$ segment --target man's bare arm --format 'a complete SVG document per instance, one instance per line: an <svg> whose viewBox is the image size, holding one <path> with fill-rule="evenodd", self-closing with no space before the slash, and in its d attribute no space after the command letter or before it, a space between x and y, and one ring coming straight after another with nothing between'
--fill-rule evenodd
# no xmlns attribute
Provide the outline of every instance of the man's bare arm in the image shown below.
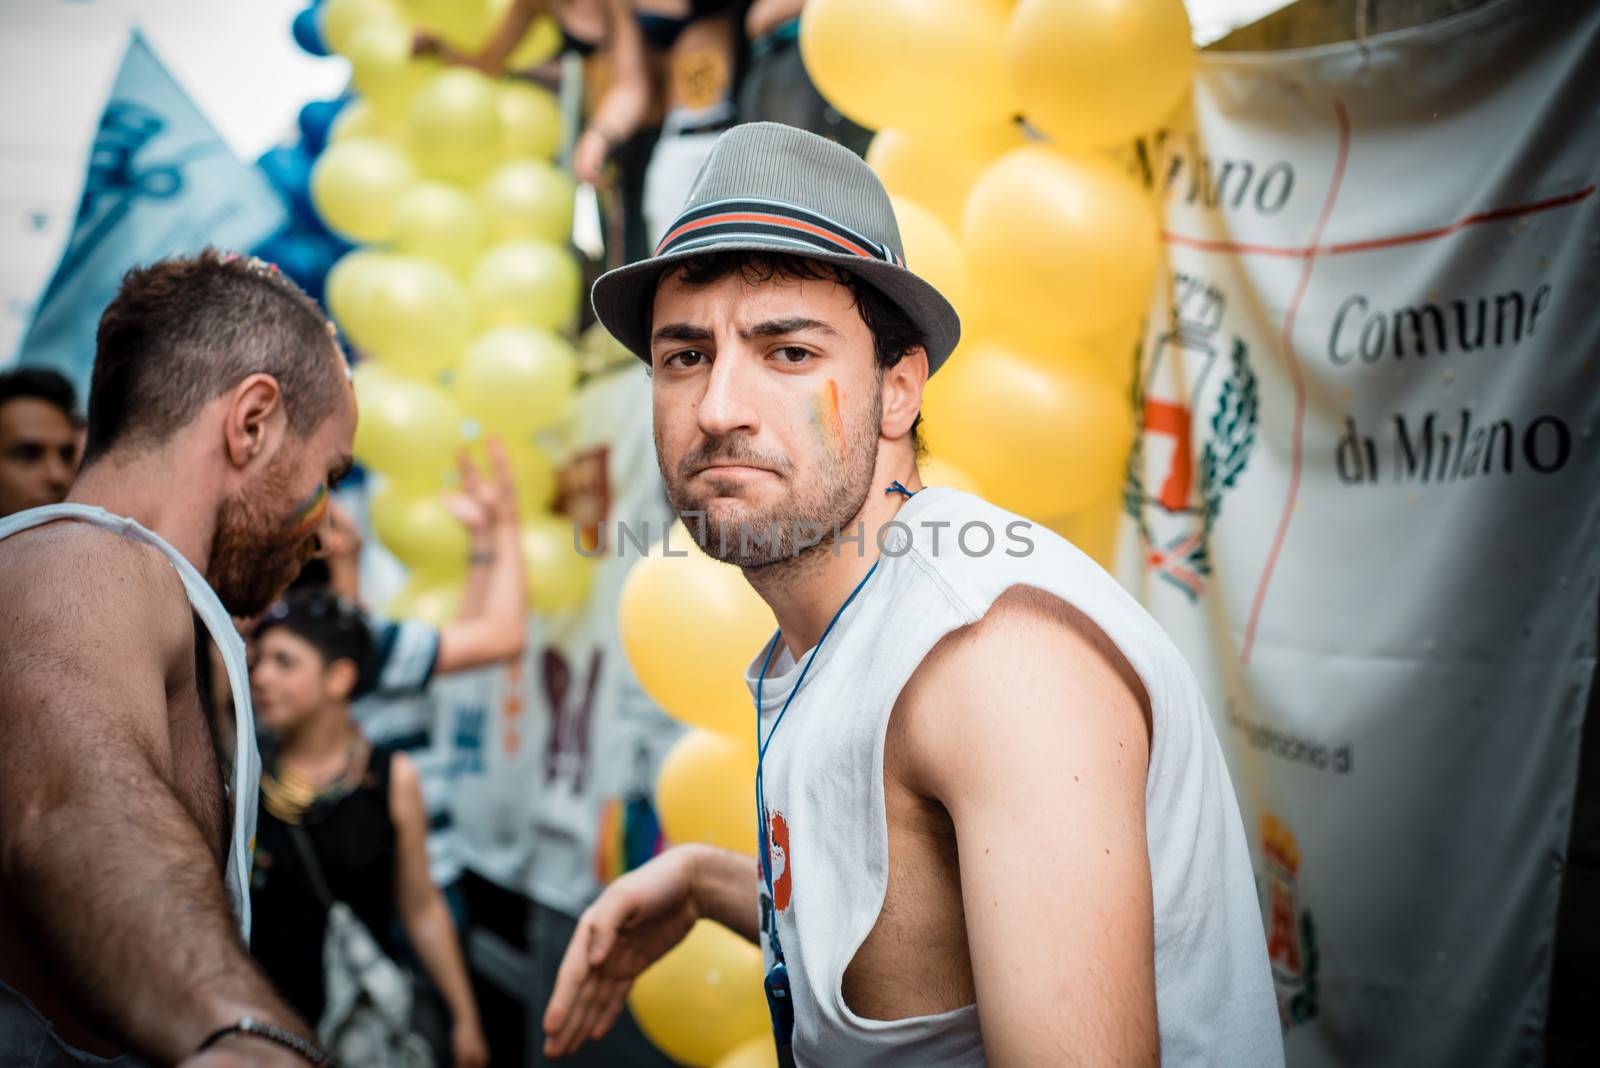
<svg viewBox="0 0 1600 1068"><path fill-rule="evenodd" d="M1044 1064L1156 1064L1159 1056L1154 977L1153 908L1144 819L1149 730L1141 686L1116 651L1084 616L1043 592L1017 588L999 598L984 619L944 639L919 669L895 708L912 788L943 803L955 826L969 951L989 1062L997 1067Z"/></svg>
<svg viewBox="0 0 1600 1068"><path fill-rule="evenodd" d="M180 1061L214 1030L247 1015L307 1032L254 966L241 943L215 856L192 813L182 804L173 785L202 775L199 768L175 766L167 690L193 659L192 618L177 575L154 551L100 531L68 525L26 545L10 545L0 572L0 816L0 872L32 943L96 1025L158 1064Z"/></svg>

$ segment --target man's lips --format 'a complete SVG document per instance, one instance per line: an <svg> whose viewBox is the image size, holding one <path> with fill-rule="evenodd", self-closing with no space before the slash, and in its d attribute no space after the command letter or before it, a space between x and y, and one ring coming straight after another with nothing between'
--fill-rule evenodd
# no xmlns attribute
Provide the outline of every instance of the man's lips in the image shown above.
<svg viewBox="0 0 1600 1068"><path fill-rule="evenodd" d="M699 469L695 474L713 474L724 475L731 474L735 475L764 473L775 474L771 469L755 465L743 464L713 464Z"/></svg>

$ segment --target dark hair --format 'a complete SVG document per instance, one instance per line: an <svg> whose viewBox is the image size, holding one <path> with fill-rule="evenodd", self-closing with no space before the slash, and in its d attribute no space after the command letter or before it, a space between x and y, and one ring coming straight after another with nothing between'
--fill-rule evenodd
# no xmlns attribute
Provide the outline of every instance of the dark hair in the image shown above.
<svg viewBox="0 0 1600 1068"><path fill-rule="evenodd" d="M873 337L879 374L897 365L912 348L926 345L926 335L902 308L873 285L852 272L827 262L792 254L729 250L686 258L675 270L680 281L693 287L710 285L736 272L749 284L762 284L778 278L814 281L832 281L845 287L851 292L854 305ZM919 411L910 430L914 452L919 459L926 451L920 433L922 418Z"/></svg>
<svg viewBox="0 0 1600 1068"><path fill-rule="evenodd" d="M313 646L328 666L339 660L351 660L358 668L358 680L350 696L355 697L367 691L373 672L375 651L372 633L359 607L325 590L308 590L294 593L270 607L256 624L254 634L257 639L274 628L282 627Z"/></svg>
<svg viewBox="0 0 1600 1068"><path fill-rule="evenodd" d="M77 427L81 422L77 411L76 392L71 381L57 372L46 368L24 367L0 373L0 405L12 400L27 398L41 400L59 409L69 422Z"/></svg>
<svg viewBox="0 0 1600 1068"><path fill-rule="evenodd" d="M99 322L96 356L90 388L85 463L120 445L160 445L196 416L201 408L252 374L267 373L279 381L290 429L304 438L330 414L339 397L340 362L332 357L333 332L318 306L275 268L257 259L222 254L209 248L195 257L171 258L129 271Z"/></svg>

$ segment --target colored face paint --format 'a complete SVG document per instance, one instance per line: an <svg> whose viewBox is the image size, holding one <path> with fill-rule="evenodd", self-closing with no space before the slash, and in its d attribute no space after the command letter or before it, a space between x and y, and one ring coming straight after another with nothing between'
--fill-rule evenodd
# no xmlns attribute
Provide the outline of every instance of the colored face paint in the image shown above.
<svg viewBox="0 0 1600 1068"><path fill-rule="evenodd" d="M830 379L812 399L812 421L814 429L824 446L835 460L842 459L846 451L846 438L842 421L840 395L836 382Z"/></svg>
<svg viewBox="0 0 1600 1068"><path fill-rule="evenodd" d="M297 534L308 533L319 525L327 512L329 501L328 491L326 483L319 483L315 491L295 508L290 519L290 525Z"/></svg>

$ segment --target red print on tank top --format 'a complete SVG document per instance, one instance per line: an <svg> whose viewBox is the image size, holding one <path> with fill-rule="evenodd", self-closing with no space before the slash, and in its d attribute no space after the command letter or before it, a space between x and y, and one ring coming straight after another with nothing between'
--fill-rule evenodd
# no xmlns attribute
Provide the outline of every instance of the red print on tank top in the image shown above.
<svg viewBox="0 0 1600 1068"><path fill-rule="evenodd" d="M773 811L769 817L769 831L771 876L773 884L774 906L778 911L787 911L791 897L791 873L788 828L783 814Z"/></svg>

